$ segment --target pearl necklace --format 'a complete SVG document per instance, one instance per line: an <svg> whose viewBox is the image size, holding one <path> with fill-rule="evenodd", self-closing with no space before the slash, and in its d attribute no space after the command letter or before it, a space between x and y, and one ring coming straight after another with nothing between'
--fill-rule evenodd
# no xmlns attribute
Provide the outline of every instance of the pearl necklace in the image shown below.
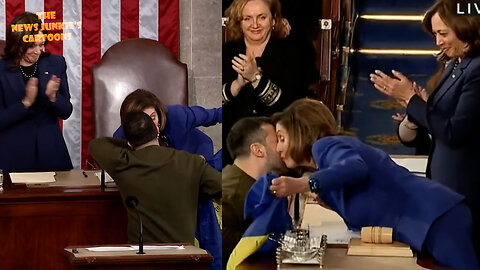
<svg viewBox="0 0 480 270"><path fill-rule="evenodd" d="M27 75L24 71L21 65L20 66L20 70L24 77L29 78L31 78L34 74L35 76L35 74L37 70L37 63L39 62L35 62L35 66L34 71L31 75Z"/></svg>

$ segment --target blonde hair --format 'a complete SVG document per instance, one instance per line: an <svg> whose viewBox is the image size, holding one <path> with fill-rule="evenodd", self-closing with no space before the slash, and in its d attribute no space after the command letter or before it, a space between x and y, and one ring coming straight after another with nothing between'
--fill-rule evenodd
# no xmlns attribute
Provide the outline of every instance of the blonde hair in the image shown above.
<svg viewBox="0 0 480 270"><path fill-rule="evenodd" d="M226 26L227 40L230 41L237 41L243 38L244 36L243 32L240 25L243 18L242 13L245 6L248 2L253 0L234 0L230 6L225 10L225 15L228 19ZM272 18L275 20L275 24L272 33L271 32L272 37L279 38L283 37L284 29L285 25L282 21L281 9L281 5L279 0L262 0L268 7L272 15Z"/></svg>
<svg viewBox="0 0 480 270"><path fill-rule="evenodd" d="M291 157L295 162L300 163L307 161L312 157L311 149L314 142L323 137L336 135L336 122L332 114L326 105L319 101L307 98L296 100L283 111L275 114L272 117L274 123L282 125L286 129L289 139L288 151Z"/></svg>

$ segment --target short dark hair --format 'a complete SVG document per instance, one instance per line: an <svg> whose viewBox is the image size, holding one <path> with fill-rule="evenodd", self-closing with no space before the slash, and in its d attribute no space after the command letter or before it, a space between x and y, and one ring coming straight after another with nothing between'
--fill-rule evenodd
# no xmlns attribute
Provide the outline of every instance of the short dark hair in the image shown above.
<svg viewBox="0 0 480 270"><path fill-rule="evenodd" d="M129 143L135 148L156 139L157 137L157 130L153 121L150 116L143 112L128 112L125 116L123 127L126 138Z"/></svg>
<svg viewBox="0 0 480 270"><path fill-rule="evenodd" d="M266 134L262 128L263 125L273 125L271 121L268 117L246 117L248 118L243 118L234 124L227 136L227 147L230 154L233 159L238 157L247 156L250 151L250 145L253 143L260 143L265 145L266 141L265 138Z"/></svg>
<svg viewBox="0 0 480 270"><path fill-rule="evenodd" d="M13 19L7 27L6 32L6 43L3 55L4 58L9 58L13 59L12 65L9 68L9 70L15 70L19 67L21 58L26 52L28 48L34 45L34 42L29 42L27 43L23 41L23 36L37 35L42 27L42 22L36 14L29 12L24 12ZM21 25L19 24L35 25L36 27L30 30L16 31L12 31L12 27L15 25ZM47 29L42 29L43 34L48 34ZM42 52L41 57L49 54L43 53ZM44 42L45 46L47 43L47 39Z"/></svg>
<svg viewBox="0 0 480 270"><path fill-rule="evenodd" d="M160 101L156 95L149 91L142 89L137 89L130 93L124 100L121 105L120 112L121 123L123 124L125 116L128 112L137 111L142 111L148 107L152 107L156 110L159 121L159 127L162 132L165 127L166 123L167 112L168 113L166 106Z"/></svg>

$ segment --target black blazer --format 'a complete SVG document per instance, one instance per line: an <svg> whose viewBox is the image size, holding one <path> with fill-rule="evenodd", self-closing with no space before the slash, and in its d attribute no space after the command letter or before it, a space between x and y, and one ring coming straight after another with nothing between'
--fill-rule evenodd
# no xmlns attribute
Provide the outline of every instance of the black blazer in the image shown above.
<svg viewBox="0 0 480 270"><path fill-rule="evenodd" d="M258 65L262 71L262 77L256 89L253 88L250 83L245 85L236 97L229 97L229 101L224 103L223 110L223 145L226 146L226 139L228 132L236 121L244 117L257 116L268 116L284 109L295 100L307 96L307 92L308 82L306 77L307 73L297 52L297 48L287 41L271 38L265 48L262 56L256 59ZM224 45L222 53L222 91L224 96L229 96L231 83L237 78L237 72L233 70L231 60L240 53L246 54L246 44L243 40L228 43ZM269 87L272 83L282 90L277 99L271 104L265 104L259 95ZM231 160L227 152L223 153L223 159L230 161L222 165L230 164Z"/></svg>

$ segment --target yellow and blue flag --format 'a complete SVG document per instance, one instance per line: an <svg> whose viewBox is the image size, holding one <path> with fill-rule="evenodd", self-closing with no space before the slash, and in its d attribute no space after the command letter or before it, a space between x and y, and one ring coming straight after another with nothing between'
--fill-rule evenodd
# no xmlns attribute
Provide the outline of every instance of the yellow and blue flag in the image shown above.
<svg viewBox="0 0 480 270"><path fill-rule="evenodd" d="M252 222L243 235L241 239L232 252L227 264L227 270L235 270L237 266L241 264L247 257L256 252L265 252L276 247L276 243L268 239L269 234L278 235L283 234L288 230L292 228L292 222L289 214L287 210L287 198L278 198L272 195L268 188L271 184L271 181L277 177L275 174L268 174L263 176L253 184L246 197L244 213L244 219L251 219Z"/></svg>

